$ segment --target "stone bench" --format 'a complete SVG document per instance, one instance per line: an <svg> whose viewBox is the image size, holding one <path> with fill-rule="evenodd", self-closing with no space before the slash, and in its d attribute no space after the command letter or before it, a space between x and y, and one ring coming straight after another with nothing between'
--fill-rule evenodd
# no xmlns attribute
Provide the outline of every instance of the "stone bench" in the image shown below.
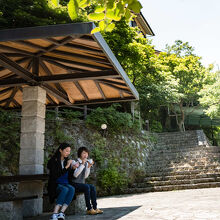
<svg viewBox="0 0 220 220"><path fill-rule="evenodd" d="M76 195L75 197L67 209L65 213L68 215L81 214L85 213L86 209L85 199L84 198L84 194L82 193L76 193ZM49 197L48 196L44 196L43 199L43 212L52 212L54 208L55 204L51 204L49 201Z"/></svg>
<svg viewBox="0 0 220 220"><path fill-rule="evenodd" d="M46 194L42 195L34 194L34 191L33 193L26 195L18 194L10 195L5 194L0 196L0 219L9 220L22 220L24 216L28 216L28 208L29 210L28 204L32 204L30 203L35 199L42 199L43 201L43 212L52 212L54 208L54 204L50 204L49 199L49 198ZM8 184L13 182L16 183L26 182L31 183L32 180L34 182L33 183L37 181L44 181L48 179L48 175L46 174L42 174L40 175L29 175L7 176L0 176L0 185L4 184ZM72 202L68 208L66 212L67 215L70 214L72 215L77 213L85 213L86 209L85 199L84 198L84 194L80 193L77 193L74 200ZM23 201L25 201L25 206L23 206Z"/></svg>

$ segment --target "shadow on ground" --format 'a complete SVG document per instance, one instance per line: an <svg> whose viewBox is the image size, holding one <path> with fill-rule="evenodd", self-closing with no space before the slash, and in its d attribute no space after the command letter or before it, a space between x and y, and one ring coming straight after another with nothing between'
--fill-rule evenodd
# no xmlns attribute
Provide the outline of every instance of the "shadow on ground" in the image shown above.
<svg viewBox="0 0 220 220"><path fill-rule="evenodd" d="M103 214L92 216L86 215L80 214L82 215L76 214L78 215L72 215L66 216L66 220L103 220L115 220L127 215L132 212L141 207L142 206L132 206L130 207L119 207L105 208L101 209L105 212ZM47 220L49 219L51 214L49 213L44 213L43 215L30 218L24 218L24 220Z"/></svg>

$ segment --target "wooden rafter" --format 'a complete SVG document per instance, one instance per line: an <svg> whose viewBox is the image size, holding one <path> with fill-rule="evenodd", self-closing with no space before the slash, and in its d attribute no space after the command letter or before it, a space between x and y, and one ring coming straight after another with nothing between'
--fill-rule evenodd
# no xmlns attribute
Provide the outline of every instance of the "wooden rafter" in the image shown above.
<svg viewBox="0 0 220 220"><path fill-rule="evenodd" d="M32 73L37 76L39 76L39 57L33 57L32 66Z"/></svg>
<svg viewBox="0 0 220 220"><path fill-rule="evenodd" d="M46 53L46 49L43 47L37 44L32 43L28 41L22 40L17 41L15 42L23 45L26 46L36 49L37 49L41 51L45 51Z"/></svg>
<svg viewBox="0 0 220 220"><path fill-rule="evenodd" d="M25 57L20 59L14 62L18 63L16 64L20 64L24 62L25 62L31 58L29 57ZM8 68L3 67L0 67L0 71L2 71ZM4 55L6 55L5 52ZM7 55L7 57L8 57L8 56Z"/></svg>
<svg viewBox="0 0 220 220"><path fill-rule="evenodd" d="M74 58L78 58L76 59L80 58L84 60L84 62L92 61L95 62L107 65L109 65L109 61L105 58L104 59L102 58L98 58L91 56L84 55L78 54L77 54L73 52L69 53L71 52L62 51L58 50L54 50L53 53L55 54L67 56Z"/></svg>
<svg viewBox="0 0 220 220"><path fill-rule="evenodd" d="M132 94L129 89L125 88L122 88L109 83L103 82L99 82L113 88L119 90L117 91L121 91L127 93L131 95Z"/></svg>
<svg viewBox="0 0 220 220"><path fill-rule="evenodd" d="M68 97L64 94L50 86L42 83L40 86L37 80L37 77L35 76L27 70L22 67L2 54L0 54L0 64L9 69L19 76L21 77L29 83L30 83L33 85L38 85L43 88L57 98L65 103L65 104L70 105L73 103L69 102Z"/></svg>
<svg viewBox="0 0 220 220"><path fill-rule="evenodd" d="M74 37L70 36L68 36L63 39L59 41L56 41L59 43L57 44L52 43L51 45L46 48L44 48L44 51L40 51L35 55L38 56L42 56L44 53L52 51L58 47L65 44L70 41L71 41L75 38L77 38L81 36L79 35L75 35Z"/></svg>
<svg viewBox="0 0 220 220"><path fill-rule="evenodd" d="M69 96L67 96L61 92L55 89L49 85L48 84L44 84L39 86L41 87L47 91L49 93L55 97L60 100L67 105L72 105L71 101L70 103L68 97Z"/></svg>
<svg viewBox="0 0 220 220"><path fill-rule="evenodd" d="M51 58L47 59L49 58L44 59L44 60L49 63L59 67L67 70L75 71L78 72L76 71L81 71L83 70L79 67L73 67L65 65L56 61L55 61Z"/></svg>
<svg viewBox="0 0 220 220"><path fill-rule="evenodd" d="M78 73L64 74L53 75L47 76L39 76L41 77L36 76L35 79L38 85L39 85L44 82L45 83L51 83L64 82L68 82L84 80L97 80L103 78L114 78L118 77L118 73L113 70L107 70L103 71L90 71ZM3 79L0 82L0 87L8 87L17 86L26 85L30 84L25 80L21 78L13 78L9 77L11 78ZM41 63L42 69L43 67L45 71L47 71L46 68L48 68L42 64L44 63ZM47 74L49 73L48 71Z"/></svg>
<svg viewBox="0 0 220 220"><path fill-rule="evenodd" d="M5 50L17 53L24 54L24 55L33 56L34 54L25 50L18 49L8 46L0 44L0 51L3 51L1 50L5 51Z"/></svg>
<svg viewBox="0 0 220 220"><path fill-rule="evenodd" d="M87 102L89 99L82 87L80 85L78 81L75 81L74 83L77 88L83 96Z"/></svg>
<svg viewBox="0 0 220 220"><path fill-rule="evenodd" d="M4 89L0 91L0 94L3 94L13 89L14 88L9 87L9 88Z"/></svg>
<svg viewBox="0 0 220 220"><path fill-rule="evenodd" d="M95 82L95 83L98 89L104 100L106 99L106 97L101 87L100 86L99 81L98 83L96 79Z"/></svg>
<svg viewBox="0 0 220 220"><path fill-rule="evenodd" d="M2 100L1 99L0 104L2 104L8 101L10 98L7 98Z"/></svg>
<svg viewBox="0 0 220 220"><path fill-rule="evenodd" d="M17 107L21 106L20 105L14 98L12 101L15 105Z"/></svg>
<svg viewBox="0 0 220 220"><path fill-rule="evenodd" d="M99 66L98 64L98 66L91 64L89 64L85 62L81 62L70 60L65 59L56 57L43 55L42 58L46 60L51 60L55 61L53 60L60 62L68 64L71 64L80 66L80 68L78 67L79 69L85 67L96 69L98 69L103 70L107 68L105 66L107 65L103 66ZM106 66L110 68L111 68L111 67L110 63L109 65Z"/></svg>
<svg viewBox="0 0 220 220"><path fill-rule="evenodd" d="M104 79L100 79L97 81L102 82L106 82L106 83L118 85L127 87L127 85L126 84L121 82L115 81Z"/></svg>
<svg viewBox="0 0 220 220"><path fill-rule="evenodd" d="M87 101L83 100L85 101L76 101L75 100L74 105L84 105L97 104L109 102L121 102L134 100L136 99L132 96L128 97L124 97L124 98L119 100L118 98L114 98L102 99L94 99Z"/></svg>
<svg viewBox="0 0 220 220"><path fill-rule="evenodd" d="M18 75L29 82L36 82L35 79L35 78L32 73L31 73L27 70L19 65L15 62L4 55L0 53L0 64L11 71Z"/></svg>
<svg viewBox="0 0 220 220"><path fill-rule="evenodd" d="M55 103L52 98L51 98L49 94L46 94L46 98L48 99L50 103L55 104Z"/></svg>
<svg viewBox="0 0 220 220"><path fill-rule="evenodd" d="M6 102L5 107L6 108L8 108L11 102L14 98L14 97L16 94L18 90L18 89L19 88L15 87L12 92L10 96L8 101Z"/></svg>
<svg viewBox="0 0 220 220"><path fill-rule="evenodd" d="M42 60L40 60L40 64L43 69L48 76L52 76L53 75L49 69L46 65ZM60 91L66 95L67 95L65 90L63 88L59 83L55 83L56 88Z"/></svg>
<svg viewBox="0 0 220 220"><path fill-rule="evenodd" d="M78 49L76 50L81 51L85 53L93 54L99 56L101 56L105 57L105 55L99 48L95 49L88 47L85 45L81 45L71 42L72 43L68 43L63 46L70 48L71 49Z"/></svg>

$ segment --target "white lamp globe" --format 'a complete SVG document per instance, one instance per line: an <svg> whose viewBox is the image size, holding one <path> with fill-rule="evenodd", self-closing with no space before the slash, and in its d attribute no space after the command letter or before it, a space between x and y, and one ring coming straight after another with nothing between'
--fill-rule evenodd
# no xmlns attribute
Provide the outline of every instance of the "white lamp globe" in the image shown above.
<svg viewBox="0 0 220 220"><path fill-rule="evenodd" d="M107 125L106 124L102 124L101 127L101 129L105 130L107 127Z"/></svg>

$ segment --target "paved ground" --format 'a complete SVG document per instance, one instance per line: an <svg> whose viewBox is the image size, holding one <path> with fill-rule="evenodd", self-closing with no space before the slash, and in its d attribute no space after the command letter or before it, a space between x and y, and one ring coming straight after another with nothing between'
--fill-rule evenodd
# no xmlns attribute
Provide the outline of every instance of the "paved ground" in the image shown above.
<svg viewBox="0 0 220 220"><path fill-rule="evenodd" d="M188 220L220 220L220 188L212 188L210 189L186 190L179 191L163 192L149 193L145 194L127 195L117 196L102 198L98 199L99 208L101 208L105 211L103 215L91 216L81 215L69 216L65 219L70 220L114 220L118 219L123 220ZM35 218L31 218L31 220L44 220L49 219L49 214L44 214L46 215Z"/></svg>

